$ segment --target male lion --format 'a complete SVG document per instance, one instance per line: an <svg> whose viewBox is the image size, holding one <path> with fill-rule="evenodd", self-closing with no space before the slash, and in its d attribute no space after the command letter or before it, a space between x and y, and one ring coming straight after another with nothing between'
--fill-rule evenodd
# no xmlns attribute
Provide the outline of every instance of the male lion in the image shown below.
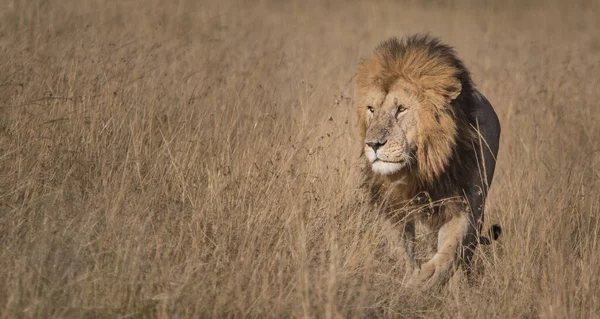
<svg viewBox="0 0 600 319"><path fill-rule="evenodd" d="M357 74L357 112L359 129L364 147L364 181L375 204L401 223L405 253L413 273L410 283L423 288L445 283L462 262L467 271L474 247L487 238L479 236L483 222L484 201L493 176L500 135L500 123L492 107L485 97L475 89L469 73L452 48L427 35L413 35L400 40L393 38L381 44L372 56L360 63ZM432 244L434 255L419 268L415 262L415 221L420 223L437 237ZM492 234L494 238L500 235L500 227L494 224Z"/></svg>

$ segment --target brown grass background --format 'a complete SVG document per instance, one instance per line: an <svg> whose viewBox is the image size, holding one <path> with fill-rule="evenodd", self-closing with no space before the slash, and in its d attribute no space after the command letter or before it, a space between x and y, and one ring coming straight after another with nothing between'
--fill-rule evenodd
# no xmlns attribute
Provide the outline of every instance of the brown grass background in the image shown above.
<svg viewBox="0 0 600 319"><path fill-rule="evenodd" d="M595 1L382 1L378 2L314 1L194 1L8 0L0 2L0 317L190 318L225 317L341 317L556 318L594 317L600 313L600 67L600 5ZM427 31L455 47L479 86L495 107L503 127L497 171L488 201L487 222L503 224L503 238L479 252L476 262L484 268L476 283L465 283L460 274L442 292L417 294L402 288L404 269L394 252L389 225L372 209L355 201L360 195L356 170L360 162L353 122L353 76L356 64L387 37Z"/></svg>

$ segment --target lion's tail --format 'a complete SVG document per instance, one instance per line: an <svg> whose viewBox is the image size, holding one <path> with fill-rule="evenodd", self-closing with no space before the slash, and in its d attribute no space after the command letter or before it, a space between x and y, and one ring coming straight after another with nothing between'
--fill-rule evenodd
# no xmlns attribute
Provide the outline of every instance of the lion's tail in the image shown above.
<svg viewBox="0 0 600 319"><path fill-rule="evenodd" d="M502 233L502 229L500 225L498 224L493 224L488 231L488 234L489 238L484 236L480 236L479 239L479 243L483 245L490 245L492 241L496 240L500 237Z"/></svg>

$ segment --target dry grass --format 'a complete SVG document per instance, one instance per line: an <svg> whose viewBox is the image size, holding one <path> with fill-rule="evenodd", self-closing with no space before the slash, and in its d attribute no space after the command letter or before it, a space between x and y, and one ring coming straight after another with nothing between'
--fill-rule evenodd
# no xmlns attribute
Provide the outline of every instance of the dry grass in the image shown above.
<svg viewBox="0 0 600 319"><path fill-rule="evenodd" d="M590 317L600 313L600 64L600 7L593 3L464 1L453 5L429 1L354 3L331 1L319 3L264 1L197 1L6 0L0 6L0 317L430 317L468 318L479 317ZM503 126L498 168L489 201L487 221L504 225L503 239L479 253L478 262L486 268L478 282L470 285L456 279L444 291L417 296L402 289L403 269L386 244L386 223L370 208L356 204L358 155L352 107L354 66L388 36L428 31L456 47L479 87L495 106Z"/></svg>

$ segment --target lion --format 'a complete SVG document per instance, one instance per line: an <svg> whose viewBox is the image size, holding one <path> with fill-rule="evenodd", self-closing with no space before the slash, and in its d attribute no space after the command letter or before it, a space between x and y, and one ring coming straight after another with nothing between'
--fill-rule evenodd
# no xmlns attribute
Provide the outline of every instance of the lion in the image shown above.
<svg viewBox="0 0 600 319"><path fill-rule="evenodd" d="M480 235L484 219L484 204L494 173L500 138L500 122L489 101L475 88L469 72L451 47L442 43L434 36L417 34L400 39L392 38L379 45L373 55L361 61L358 67L356 85L357 97L355 106L362 147L361 155L364 159L363 183L373 203L401 226L404 255L412 273L408 285L426 288L444 284L461 265L468 271L473 252L478 244L488 244L490 240ZM433 233L432 256L420 266L415 262L415 223ZM501 231L500 226L494 225L491 230L492 239L497 239Z"/></svg>

